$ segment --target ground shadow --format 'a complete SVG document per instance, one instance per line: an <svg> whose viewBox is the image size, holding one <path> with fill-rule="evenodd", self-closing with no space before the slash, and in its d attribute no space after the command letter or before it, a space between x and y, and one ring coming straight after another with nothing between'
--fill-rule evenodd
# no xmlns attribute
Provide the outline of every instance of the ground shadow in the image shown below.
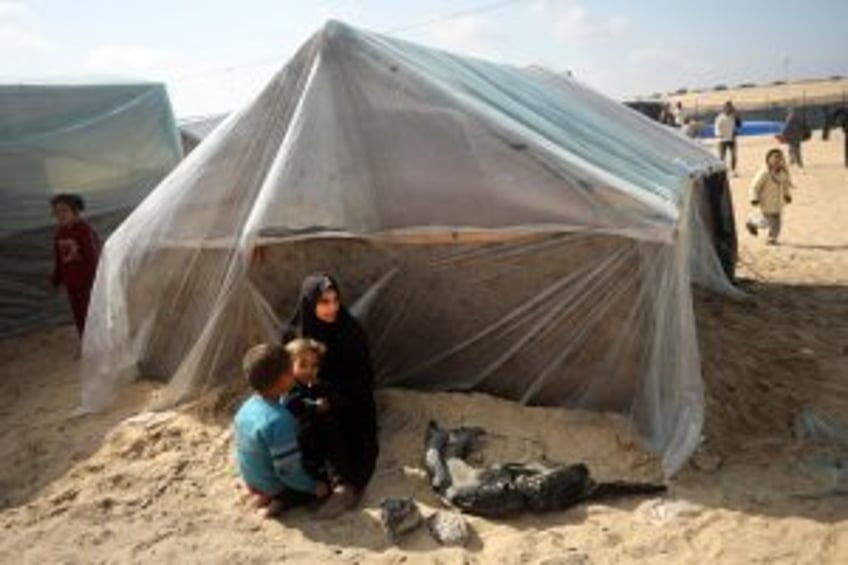
<svg viewBox="0 0 848 565"><path fill-rule="evenodd" d="M383 552L395 549L411 552L428 553L444 547L437 542L429 532L425 524L399 539L397 543L391 541L384 531L379 521L377 510L369 505L369 508L361 508L343 515L336 520L322 521L313 519L310 510L300 509L278 519L281 526L300 530L311 541L329 546L355 547L376 552ZM536 531L558 525L579 525L588 518L585 505L579 505L566 510L536 515L528 514L506 519L491 521L519 531L532 530ZM482 551L484 544L474 525L482 520L465 514L469 527L469 540L463 549L475 553ZM421 512L425 518L434 511L425 510ZM444 505L443 510L455 511ZM340 548L337 553L342 554Z"/></svg>
<svg viewBox="0 0 848 565"><path fill-rule="evenodd" d="M376 552L384 552L394 549L411 552L428 553L443 548L429 532L426 524L422 523L419 527L400 537L396 542L391 540L382 528L375 509L365 509L361 508L341 516L335 520L316 520L305 510L278 519L281 526L298 530L311 541L328 546L353 547ZM463 549L475 553L480 552L483 548L483 542L474 527L473 522L469 521L469 540ZM342 553L342 549L336 549L338 554ZM422 514L427 517L426 511Z"/></svg>
<svg viewBox="0 0 848 565"><path fill-rule="evenodd" d="M786 248L804 250L833 251L843 251L848 250L848 245L831 245L809 244L783 243L781 245Z"/></svg>
<svg viewBox="0 0 848 565"><path fill-rule="evenodd" d="M848 357L848 287L833 285L792 285L743 280L739 285L746 295L743 299L732 299L695 290L696 309L707 409L706 444L700 455L711 456L714 462L699 471L697 458L677 478L677 495L710 506L720 506L749 513L776 516L800 516L827 523L848 519L848 505L845 498L833 492L832 478L809 464L825 457L848 459L848 450L835 445L799 439L794 424L805 407L823 415L843 415L848 407Z"/></svg>

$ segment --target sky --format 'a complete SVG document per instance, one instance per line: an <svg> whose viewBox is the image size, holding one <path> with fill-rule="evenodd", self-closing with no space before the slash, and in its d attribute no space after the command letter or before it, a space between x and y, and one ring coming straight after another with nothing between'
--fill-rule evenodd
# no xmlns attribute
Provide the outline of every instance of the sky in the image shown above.
<svg viewBox="0 0 848 565"><path fill-rule="evenodd" d="M569 71L579 80L609 96L622 99L685 88L711 88L715 85L848 75L848 2L841 0L707 0L703 2L659 0L420 0L408 3L384 0L27 0L0 0L0 83L144 80L165 82L176 114L180 118L230 111L248 103L304 42L332 18L361 28L455 52L518 65L541 65L559 72Z"/></svg>

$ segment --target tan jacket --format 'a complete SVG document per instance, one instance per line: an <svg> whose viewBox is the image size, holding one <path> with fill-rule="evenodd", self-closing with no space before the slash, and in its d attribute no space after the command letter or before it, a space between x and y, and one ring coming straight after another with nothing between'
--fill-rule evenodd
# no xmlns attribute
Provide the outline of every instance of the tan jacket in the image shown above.
<svg viewBox="0 0 848 565"><path fill-rule="evenodd" d="M764 214L779 214L786 203L787 199L791 198L791 189L795 188L791 181L791 178L786 168L774 174L769 171L767 167L763 167L755 176L750 189L750 199L752 202L757 201Z"/></svg>

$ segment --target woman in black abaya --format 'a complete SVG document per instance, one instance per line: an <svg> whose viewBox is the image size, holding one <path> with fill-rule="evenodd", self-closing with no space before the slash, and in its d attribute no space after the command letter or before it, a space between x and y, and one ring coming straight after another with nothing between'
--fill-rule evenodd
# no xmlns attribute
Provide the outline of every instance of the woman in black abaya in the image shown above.
<svg viewBox="0 0 848 565"><path fill-rule="evenodd" d="M342 304L339 285L330 275L319 273L304 278L297 307L283 335L284 342L299 337L315 339L327 347L317 379L328 392L329 411L319 422L323 446L336 483L332 496L318 512L325 517L332 517L354 506L372 476L378 452L376 410L373 394L373 371L366 336L360 324Z"/></svg>

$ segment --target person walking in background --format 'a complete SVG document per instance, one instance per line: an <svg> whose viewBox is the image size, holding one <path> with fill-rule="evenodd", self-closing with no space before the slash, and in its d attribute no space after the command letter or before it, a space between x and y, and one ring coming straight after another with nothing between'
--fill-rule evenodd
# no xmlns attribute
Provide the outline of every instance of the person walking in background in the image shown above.
<svg viewBox="0 0 848 565"><path fill-rule="evenodd" d="M756 219L749 219L746 223L746 227L751 234L756 236L760 227L768 229L767 245L777 245L782 226L782 210L785 205L791 203L792 199L790 190L794 188L781 149L776 148L768 151L766 155L765 166L761 168L755 176L750 188L750 201L753 206L759 207L762 213L762 218Z"/></svg>
<svg viewBox="0 0 848 565"><path fill-rule="evenodd" d="M53 214L58 224L54 237L54 267L52 282L54 287L65 286L78 333L81 338L84 331L90 296L94 282L101 248L99 235L93 227L82 218L81 214L85 207L84 199L77 194L58 194L50 200Z"/></svg>
<svg viewBox="0 0 848 565"><path fill-rule="evenodd" d="M737 154L736 141L737 131L741 124L741 122L731 101L727 101L715 121L715 134L718 140L718 150L720 161L725 162L727 153L730 152L730 169L734 177L738 176L736 171L737 161Z"/></svg>
<svg viewBox="0 0 848 565"><path fill-rule="evenodd" d="M803 162L801 148L802 142L810 139L811 133L803 117L794 108L790 108L787 115L781 134L783 140L787 143L789 151L789 164L803 168Z"/></svg>
<svg viewBox="0 0 848 565"><path fill-rule="evenodd" d="M659 118L659 120L663 125L672 126L672 127L677 126L676 120L670 104L668 103L664 103L661 108Z"/></svg>
<svg viewBox="0 0 848 565"><path fill-rule="evenodd" d="M688 137L693 139L698 137L702 129L702 125L696 118L691 116L687 116L681 128L684 134Z"/></svg>
<svg viewBox="0 0 848 565"><path fill-rule="evenodd" d="M843 150L845 167L848 168L848 107L843 106L832 112L825 110L825 121L822 133L822 138L825 142L828 140L832 129L841 128L843 133Z"/></svg>
<svg viewBox="0 0 848 565"><path fill-rule="evenodd" d="M684 111L683 106L681 101L677 101L675 105L672 110L673 118L674 116L675 125L682 128L685 124L687 120L687 116Z"/></svg>

